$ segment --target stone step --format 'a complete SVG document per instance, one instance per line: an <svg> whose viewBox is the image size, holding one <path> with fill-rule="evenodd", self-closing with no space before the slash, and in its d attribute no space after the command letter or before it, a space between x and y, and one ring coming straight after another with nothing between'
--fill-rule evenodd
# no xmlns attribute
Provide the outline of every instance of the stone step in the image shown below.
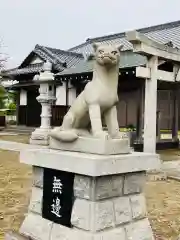
<svg viewBox="0 0 180 240"><path fill-rule="evenodd" d="M1 131L2 134L0 135L30 135L31 133L32 132L27 132L23 131L25 132L19 131Z"/></svg>
<svg viewBox="0 0 180 240"><path fill-rule="evenodd" d="M17 125L7 125L6 128L9 129L14 129L27 130L33 130L36 128L34 127L21 126Z"/></svg>
<svg viewBox="0 0 180 240"><path fill-rule="evenodd" d="M5 132L17 133L24 134L30 134L36 129L34 128L19 127L9 127L9 126L5 128L2 130Z"/></svg>

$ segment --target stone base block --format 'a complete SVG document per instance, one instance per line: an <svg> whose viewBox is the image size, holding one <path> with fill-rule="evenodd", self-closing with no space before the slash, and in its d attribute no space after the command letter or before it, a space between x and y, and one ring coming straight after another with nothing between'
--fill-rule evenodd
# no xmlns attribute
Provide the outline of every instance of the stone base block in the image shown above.
<svg viewBox="0 0 180 240"><path fill-rule="evenodd" d="M67 151L71 151L89 153L99 154L106 155L121 154L125 154L130 153L129 139L128 138L120 139L110 139L106 140L98 139L90 137L79 137L76 141L72 142L64 142L56 140L57 139L50 138L49 145L50 143L50 148L55 149Z"/></svg>
<svg viewBox="0 0 180 240"><path fill-rule="evenodd" d="M109 175L142 171L148 171L154 169L159 169L161 165L158 154L143 153L135 152L128 154L105 155L91 154L74 152L66 151L61 151L49 149L37 149L31 150L27 149L20 152L20 161L23 163L44 168L49 168L69 172L85 175L92 176L98 176Z"/></svg>
<svg viewBox="0 0 180 240"><path fill-rule="evenodd" d="M78 239L88 240L154 240L151 227L147 217L145 196L144 198L143 189L146 179L146 172L160 167L161 163L158 155L154 154L133 152L128 154L91 154L72 151L64 151L49 149L36 149L32 150L21 150L20 157L21 162L28 164L33 165L33 183L32 194L27 215L20 229L21 234L32 240L80 240ZM70 222L67 226L72 225L72 228L65 227L59 224L55 224L56 220L43 214L45 199L43 193L43 189L46 185L44 180L47 176L45 168L74 173L73 192L73 202L71 215L69 217ZM64 190L70 188L64 184ZM47 220L41 216L46 216ZM102 147L104 143L100 143Z"/></svg>
<svg viewBox="0 0 180 240"><path fill-rule="evenodd" d="M42 140L32 139L30 137L29 143L33 145L37 145L48 146L49 144L49 140L41 139Z"/></svg>
<svg viewBox="0 0 180 240"><path fill-rule="evenodd" d="M152 230L149 222L147 218L135 221L128 224L125 224L116 228L111 227L104 231L94 232L90 232L84 231L75 227L73 228L68 228L61 225L56 224L44 219L40 216L35 214L29 214L26 218L20 230L21 234L27 236L27 239L38 240L77 240L81 239L86 240L125 240L154 240ZM10 238L9 240L16 240L16 238ZM17 240L21 240L21 238L17 238ZM23 237L22 240L26 240Z"/></svg>
<svg viewBox="0 0 180 240"><path fill-rule="evenodd" d="M110 228L117 228L122 226L125 224L130 224L138 220L146 218L146 204L144 196L142 194L138 195L128 196L119 197L103 201L93 202L82 199L76 199L74 203L71 219L71 222L74 227L87 231L94 232L104 231Z"/></svg>
<svg viewBox="0 0 180 240"><path fill-rule="evenodd" d="M45 145L45 146L49 145L49 131L52 129L44 129L38 128L33 132L32 133L30 140L30 144L37 145Z"/></svg>

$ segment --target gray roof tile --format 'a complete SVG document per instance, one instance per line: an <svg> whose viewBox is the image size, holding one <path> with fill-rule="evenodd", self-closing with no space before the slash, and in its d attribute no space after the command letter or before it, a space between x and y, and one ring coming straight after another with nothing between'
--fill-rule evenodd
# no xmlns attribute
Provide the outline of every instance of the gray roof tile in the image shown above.
<svg viewBox="0 0 180 240"><path fill-rule="evenodd" d="M71 52L66 51L58 49L56 49L47 47L45 47L49 50L55 55L59 58L59 60L66 63L67 68L73 67L74 66L80 62L83 58L83 55L81 53Z"/></svg>
<svg viewBox="0 0 180 240"><path fill-rule="evenodd" d="M145 65L147 63L147 59L146 57L136 53L134 53L131 51L125 51L121 53L120 69L121 68L127 68L139 66ZM61 76L84 73L92 72L93 68L93 62L95 62L91 60L87 61L83 60L85 61L82 61L74 67L67 69L55 75L57 76Z"/></svg>
<svg viewBox="0 0 180 240"><path fill-rule="evenodd" d="M51 48L43 46L41 46L37 44L34 49L33 52L39 56L44 61L49 61L53 64L53 68L58 71L62 71L66 68L70 68L76 65L83 59L83 55L78 53L65 51L63 50ZM3 76L14 76L24 74L33 73L37 73L43 70L43 63L33 64L29 64L28 66L24 66L26 61L26 59L19 67L2 71L1 74Z"/></svg>
<svg viewBox="0 0 180 240"><path fill-rule="evenodd" d="M43 63L39 63L31 65L30 65L24 68L16 68L2 71L1 74L2 76L17 75L26 74L37 73L43 70Z"/></svg>
<svg viewBox="0 0 180 240"><path fill-rule="evenodd" d="M123 49L125 52L122 56L120 68L124 67L131 67L140 65L144 62L145 64L146 59L140 55L135 54L131 51L125 51L132 49L132 45L126 40L125 36L125 32L120 33L96 38L89 39L84 43L74 47L66 51L58 49L37 45L33 51L45 61L50 61L53 65L53 67L56 71L63 72L58 75L63 75L73 73L82 72L86 72L93 69L90 62L85 62L82 55L92 53L92 42L106 43L110 44L115 43L124 45ZM160 43L166 44L166 43L171 41L174 47L180 48L180 21L170 22L172 23L163 24L146 28L138 29L137 30L152 39ZM22 65L15 69L11 69L5 72L9 72L13 75L17 75L27 73L32 73L41 70L42 66L33 65L26 66Z"/></svg>
<svg viewBox="0 0 180 240"><path fill-rule="evenodd" d="M172 42L175 48L176 47L180 48L180 21L175 21L177 22L173 22L150 27L147 28L137 29L137 31L142 33L152 39L160 43L166 44L167 42L172 41ZM68 49L68 51L70 51L85 54L90 54L92 51L91 43L94 42L98 42L103 44L106 43L110 44L119 43L124 45L123 51L124 50L128 50L132 49L132 44L127 41L125 36L125 32L121 32L123 33L109 35L101 37L89 39L84 43L75 47Z"/></svg>

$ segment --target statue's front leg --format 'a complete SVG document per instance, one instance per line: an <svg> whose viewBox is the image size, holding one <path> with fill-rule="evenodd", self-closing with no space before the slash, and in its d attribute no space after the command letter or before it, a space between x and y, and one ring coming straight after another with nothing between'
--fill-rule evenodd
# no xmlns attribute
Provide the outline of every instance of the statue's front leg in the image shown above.
<svg viewBox="0 0 180 240"><path fill-rule="evenodd" d="M114 106L112 107L106 111L104 115L106 124L108 129L108 132L112 139L113 138L122 138L122 135L120 134L118 121L117 116L117 110L116 106Z"/></svg>
<svg viewBox="0 0 180 240"><path fill-rule="evenodd" d="M101 138L106 139L108 138L108 133L104 132L102 126L101 112L100 107L98 104L93 104L89 105L89 113L91 125L92 131L93 136L97 138Z"/></svg>

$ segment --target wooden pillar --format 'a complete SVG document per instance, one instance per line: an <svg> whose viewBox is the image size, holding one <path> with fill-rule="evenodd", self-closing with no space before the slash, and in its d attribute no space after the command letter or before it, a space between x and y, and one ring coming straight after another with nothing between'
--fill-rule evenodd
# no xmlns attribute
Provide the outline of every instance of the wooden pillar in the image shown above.
<svg viewBox="0 0 180 240"><path fill-rule="evenodd" d="M172 125L172 141L177 141L178 139L178 93L179 93L178 89L174 89L173 92L173 110Z"/></svg>
<svg viewBox="0 0 180 240"><path fill-rule="evenodd" d="M144 120L144 152L153 153L157 152L156 151L156 122L157 102L157 75L158 57L154 56L149 59L148 66L146 66L150 68L150 72L151 74L150 79L146 79L145 82L145 101Z"/></svg>
<svg viewBox="0 0 180 240"><path fill-rule="evenodd" d="M161 137L161 131L160 133L161 127L161 112L159 111L157 111L156 120L156 140L159 141L160 141Z"/></svg>
<svg viewBox="0 0 180 240"><path fill-rule="evenodd" d="M137 143L141 143L142 142L143 126L144 124L143 123L144 107L144 82L142 82L142 83L139 90L137 111L137 117L136 134L136 141Z"/></svg>
<svg viewBox="0 0 180 240"><path fill-rule="evenodd" d="M20 103L20 92L18 89L17 94L16 107L16 125L19 125L20 121L19 117L20 119L19 115Z"/></svg>

